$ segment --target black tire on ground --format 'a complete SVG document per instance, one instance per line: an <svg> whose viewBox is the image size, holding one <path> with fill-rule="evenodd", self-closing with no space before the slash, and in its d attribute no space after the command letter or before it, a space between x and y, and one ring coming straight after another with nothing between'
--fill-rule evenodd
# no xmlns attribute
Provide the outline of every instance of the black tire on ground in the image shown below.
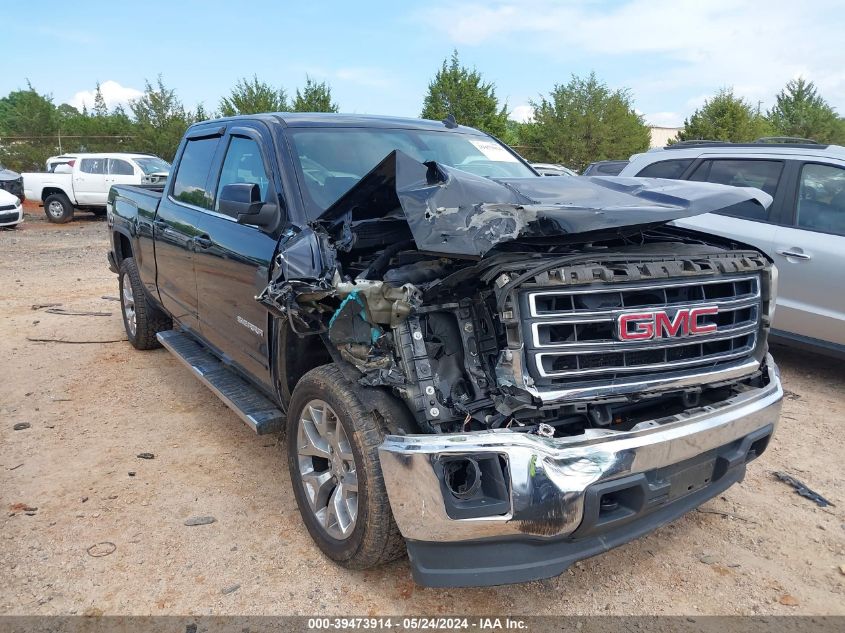
<svg viewBox="0 0 845 633"><path fill-rule="evenodd" d="M58 193L48 196L44 201L44 210L48 220L53 223L67 223L73 219L74 212L74 208L69 199L64 194Z"/></svg>
<svg viewBox="0 0 845 633"><path fill-rule="evenodd" d="M94 216L99 217L105 217L107 212L105 208L93 208L95 209L90 209Z"/></svg>
<svg viewBox="0 0 845 633"><path fill-rule="evenodd" d="M404 541L395 523L385 487L377 449L383 439L382 420L387 427L391 427L391 411L378 411L383 419L379 420L361 404L358 394L337 366L331 364L312 369L301 378L293 392L287 417L287 446L289 470L296 500L305 525L312 538L325 555L342 566L354 569L365 569L380 565L400 557L406 552ZM357 478L357 515L350 533L342 539L333 537L312 509L302 476L300 460L319 459L300 455L301 449L307 445L300 433L300 426L306 424L302 416L309 416L305 406L314 401L321 401L329 405L336 416L336 423L342 426L354 459L355 474ZM331 460L322 460L330 465ZM339 480L345 482L345 476Z"/></svg>
<svg viewBox="0 0 845 633"><path fill-rule="evenodd" d="M119 285L121 309L124 325L129 342L137 349L144 350L160 347L156 334L162 331L172 329L172 319L150 301L142 284L140 278L134 258L125 258L120 265Z"/></svg>

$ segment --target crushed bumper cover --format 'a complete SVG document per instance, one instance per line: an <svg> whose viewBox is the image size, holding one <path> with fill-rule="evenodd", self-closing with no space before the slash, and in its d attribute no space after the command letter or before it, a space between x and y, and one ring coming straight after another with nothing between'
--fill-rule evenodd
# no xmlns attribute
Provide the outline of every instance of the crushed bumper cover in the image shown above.
<svg viewBox="0 0 845 633"><path fill-rule="evenodd" d="M496 585L556 576L575 562L623 544L669 522L705 502L744 477L745 464L764 452L779 417L783 391L772 357L767 358L768 385L743 392L715 406L706 406L666 420L642 423L630 432L598 431L575 437L553 439L507 431L476 432L457 435L388 436L380 448L381 464L394 516L407 544L415 580L423 585L444 587ZM476 510L470 518L456 518L443 481L443 460L470 457L482 463L500 463L506 487L505 505L490 503L491 515Z"/></svg>

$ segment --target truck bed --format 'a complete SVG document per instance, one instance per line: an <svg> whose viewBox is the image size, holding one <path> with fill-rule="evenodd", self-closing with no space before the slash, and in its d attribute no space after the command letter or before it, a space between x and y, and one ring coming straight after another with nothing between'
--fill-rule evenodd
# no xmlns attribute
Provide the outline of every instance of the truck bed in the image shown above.
<svg viewBox="0 0 845 633"><path fill-rule="evenodd" d="M163 194L164 184L146 184L142 185L113 185L109 193L109 202L116 208L126 204L132 205L137 208L138 212L151 216L155 214L160 200Z"/></svg>

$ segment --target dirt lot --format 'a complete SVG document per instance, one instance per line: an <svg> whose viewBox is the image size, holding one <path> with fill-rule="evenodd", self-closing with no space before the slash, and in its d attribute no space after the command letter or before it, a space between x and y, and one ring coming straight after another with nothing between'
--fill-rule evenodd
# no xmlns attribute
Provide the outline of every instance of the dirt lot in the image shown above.
<svg viewBox="0 0 845 633"><path fill-rule="evenodd" d="M0 614L314 614L637 614L845 614L845 443L842 438L845 409L845 369L840 362L776 349L788 393L779 430L768 453L752 464L745 482L650 536L580 564L558 578L516 586L471 590L429 590L413 585L406 560L366 573L342 570L322 557L301 525L283 459L283 447L273 438L257 437L165 351L137 352L124 342L118 304L116 277L106 269L106 224L82 214L72 225L49 225L35 208L19 230L0 232L0 501ZM775 470L786 470L829 498L836 507L821 509L772 477ZM111 316L67 316L32 307L49 302L68 310L108 312ZM28 338L104 341L93 345L31 342ZM202 514L217 518L213 524L187 528L185 520ZM154 453L154 459L138 459L141 452Z"/></svg>

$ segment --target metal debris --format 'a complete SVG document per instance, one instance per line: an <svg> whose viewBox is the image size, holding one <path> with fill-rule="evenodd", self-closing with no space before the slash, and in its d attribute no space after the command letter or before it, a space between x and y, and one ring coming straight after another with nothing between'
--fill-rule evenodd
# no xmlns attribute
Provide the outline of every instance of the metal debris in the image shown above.
<svg viewBox="0 0 845 633"><path fill-rule="evenodd" d="M799 480L784 472L777 471L772 473L775 477L794 488L796 493L801 496L815 502L819 507L828 507L826 506L836 507L831 502L823 497L818 493L812 490Z"/></svg>
<svg viewBox="0 0 845 633"><path fill-rule="evenodd" d="M26 340L33 342L47 342L71 344L100 344L124 342L128 340L126 338L103 340L71 340L48 338L42 338L26 337Z"/></svg>
<svg viewBox="0 0 845 633"><path fill-rule="evenodd" d="M101 542L90 546L86 550L89 555L93 557L102 557L110 555L116 551L116 545L111 542Z"/></svg>
<svg viewBox="0 0 845 633"><path fill-rule="evenodd" d="M101 316L103 317L112 316L113 312L77 311L64 309L59 307L53 307L45 310L46 313L70 316Z"/></svg>

